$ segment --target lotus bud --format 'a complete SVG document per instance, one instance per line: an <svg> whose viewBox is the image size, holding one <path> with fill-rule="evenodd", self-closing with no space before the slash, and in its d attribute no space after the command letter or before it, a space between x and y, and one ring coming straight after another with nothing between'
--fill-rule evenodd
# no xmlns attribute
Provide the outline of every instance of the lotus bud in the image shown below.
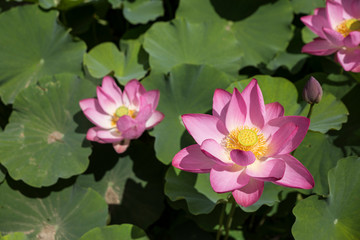
<svg viewBox="0 0 360 240"><path fill-rule="evenodd" d="M319 103L321 100L323 93L322 88L320 84L314 77L310 77L309 81L306 84L303 90L302 94L303 98L307 103L312 104Z"/></svg>

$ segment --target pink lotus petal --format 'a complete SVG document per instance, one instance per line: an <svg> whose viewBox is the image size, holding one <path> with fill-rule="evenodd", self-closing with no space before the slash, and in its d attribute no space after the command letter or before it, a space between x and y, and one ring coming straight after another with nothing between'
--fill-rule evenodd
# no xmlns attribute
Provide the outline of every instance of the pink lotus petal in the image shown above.
<svg viewBox="0 0 360 240"><path fill-rule="evenodd" d="M283 154L284 153L288 153L292 151L297 148L302 141L306 134L310 124L310 120L308 118L300 116L284 116L269 121L264 127L262 131L266 139L270 139L271 136L281 128L285 126L291 126L289 125L285 125L290 122L294 124L298 128L295 135L290 139L288 141L281 151L279 151ZM270 156L269 153L268 156Z"/></svg>
<svg viewBox="0 0 360 240"><path fill-rule="evenodd" d="M200 147L204 154L218 163L222 165L233 165L233 163L229 158L229 156L225 149L217 142L213 139L207 139L203 141Z"/></svg>
<svg viewBox="0 0 360 240"><path fill-rule="evenodd" d="M360 44L360 32L356 31L352 31L354 32L350 32L348 36L344 39L344 45L348 48L357 48Z"/></svg>
<svg viewBox="0 0 360 240"><path fill-rule="evenodd" d="M343 44L344 36L340 33L332 29L328 28L323 28L324 36L325 34L325 39L327 39L332 45L337 46L343 46Z"/></svg>
<svg viewBox="0 0 360 240"><path fill-rule="evenodd" d="M343 8L340 4L333 1L327 1L326 4L327 18L330 24L332 29L336 29L336 28L344 19L343 12Z"/></svg>
<svg viewBox="0 0 360 240"><path fill-rule="evenodd" d="M215 164L215 162L211 159L205 156L201 150L198 144L194 144L187 147L178 152L174 157L172 161L172 165L177 168L185 171L197 173L208 173Z"/></svg>
<svg viewBox="0 0 360 240"><path fill-rule="evenodd" d="M298 126L296 125L292 122L287 122L287 123L283 125L273 134L268 142L269 142L268 146L268 150L266 154L266 156L271 156L279 154L285 154L290 152L294 149L293 148L291 144L289 144L296 134L298 130Z"/></svg>
<svg viewBox="0 0 360 240"><path fill-rule="evenodd" d="M213 116L204 114L186 114L182 115L182 119L185 126L187 130L197 143L201 145L204 140L209 139L214 139L220 144L224 138L228 133L223 123L217 118Z"/></svg>
<svg viewBox="0 0 360 240"><path fill-rule="evenodd" d="M244 125L246 117L246 104L244 100L239 92L235 87L227 110L225 122L226 127L229 132L235 129L240 126Z"/></svg>
<svg viewBox="0 0 360 240"><path fill-rule="evenodd" d="M259 160L255 161L253 164L247 166L246 169L246 174L258 180L267 181L273 181L281 179L283 177L285 169L285 164L282 160L278 159L269 159L265 160Z"/></svg>
<svg viewBox="0 0 360 240"><path fill-rule="evenodd" d="M233 161L239 165L244 166L246 166L253 163L256 159L255 155L250 151L244 151L236 149L230 152L230 156Z"/></svg>
<svg viewBox="0 0 360 240"><path fill-rule="evenodd" d="M352 18L359 19L360 17L360 1L356 0L342 0L341 3L345 11L348 15L350 17L346 17L350 19Z"/></svg>
<svg viewBox="0 0 360 240"><path fill-rule="evenodd" d="M135 119L136 122L139 123L145 124L148 119L152 116L153 112L153 110L151 104L147 104L147 105L141 107Z"/></svg>
<svg viewBox="0 0 360 240"><path fill-rule="evenodd" d="M91 122L97 126L101 127L105 129L109 129L113 128L112 123L111 125L112 117L108 115L106 115L94 109L90 108L87 109L83 111L85 115Z"/></svg>
<svg viewBox="0 0 360 240"><path fill-rule="evenodd" d="M164 116L164 114L158 111L154 111L152 114L147 120L145 124L146 129L150 129L152 128L163 120Z"/></svg>
<svg viewBox="0 0 360 240"><path fill-rule="evenodd" d="M127 115L120 117L118 121L117 122L117 128L120 133L121 131L122 136L126 139L136 139L140 137L145 130L145 123L143 122L138 122L134 119Z"/></svg>
<svg viewBox="0 0 360 240"><path fill-rule="evenodd" d="M354 69L359 67L360 65L360 49L356 49L354 50L339 50L337 53L337 58L339 62L346 71L351 71Z"/></svg>
<svg viewBox="0 0 360 240"><path fill-rule="evenodd" d="M324 27L327 28L331 28L331 27L327 19L327 16L325 8L319 8L314 11L314 15L310 15L301 17L301 21L313 32L317 35L321 37L321 38L325 38L325 37L322 30Z"/></svg>
<svg viewBox="0 0 360 240"><path fill-rule="evenodd" d="M243 167L235 165L231 166L228 166L214 165L210 172L210 182L212 187L214 191L218 193L222 193L232 191L240 188L248 184L249 180L250 180L249 176L247 176L243 170Z"/></svg>
<svg viewBox="0 0 360 240"><path fill-rule="evenodd" d="M157 90L150 90L152 91L148 91L142 95L141 94L140 101L145 100L146 103L151 105L153 110L155 110L158 104L160 96L160 92Z"/></svg>
<svg viewBox="0 0 360 240"><path fill-rule="evenodd" d="M264 186L264 182L253 179L250 179L249 183L244 187L238 190L233 191L232 193L235 200L238 204L244 207L247 207L253 204L259 200L263 191Z"/></svg>
<svg viewBox="0 0 360 240"><path fill-rule="evenodd" d="M107 93L115 102L117 106L121 106L123 105L122 96L122 92L120 88L118 87L116 83L112 77L107 76L103 78L101 89L102 87L103 92Z"/></svg>
<svg viewBox="0 0 360 240"><path fill-rule="evenodd" d="M123 98L124 103L131 108L135 108L135 109L139 106L140 102L140 95L144 94L146 91L140 82L135 79L131 80L126 84L126 85L124 89Z"/></svg>
<svg viewBox="0 0 360 240"><path fill-rule="evenodd" d="M228 92L222 89L216 89L214 93L213 100L213 107L212 114L220 119L224 122L225 122L225 118L229 102L230 102L232 95Z"/></svg>
<svg viewBox="0 0 360 240"><path fill-rule="evenodd" d="M276 181L274 181L275 184L287 187L299 188L306 189L310 189L314 187L314 180L311 174L297 159L292 156L288 154L284 155L278 156L278 158L283 160L286 166L285 165L285 170L284 174L282 178Z"/></svg>
<svg viewBox="0 0 360 240"><path fill-rule="evenodd" d="M314 55L322 56L325 55L329 55L335 52L339 49L339 46L336 46L324 39L317 38L313 41L307 44L302 48L302 52L307 53Z"/></svg>
<svg viewBox="0 0 360 240"><path fill-rule="evenodd" d="M109 115L113 115L116 111L117 108L121 106L117 106L115 101L114 101L112 97L110 97L107 93L103 91L101 87L97 87L97 95L98 101L102 109Z"/></svg>
<svg viewBox="0 0 360 240"><path fill-rule="evenodd" d="M87 109L93 109L98 112L100 112L102 114L107 115L107 113L103 111L100 105L99 104L97 99L93 98L87 98L89 99L84 99L79 101L80 109L81 107L82 111L86 110Z"/></svg>
<svg viewBox="0 0 360 240"><path fill-rule="evenodd" d="M268 121L273 119L276 118L284 116L284 110L283 106L279 103L278 102L274 102L265 105L265 123L269 122Z"/></svg>
<svg viewBox="0 0 360 240"><path fill-rule="evenodd" d="M113 143L113 147L116 152L120 154L121 153L125 152L129 146L130 142L130 140L128 139L124 139L124 140L119 142Z"/></svg>
<svg viewBox="0 0 360 240"><path fill-rule="evenodd" d="M254 126L260 129L264 126L265 105L262 93L256 79L253 79L246 87L241 94L245 102L247 107L247 111L245 125L250 126Z"/></svg>
<svg viewBox="0 0 360 240"><path fill-rule="evenodd" d="M119 133L115 128L110 130L98 129L96 131L96 135L98 139L105 143L112 143L120 141L122 141L124 138L121 133Z"/></svg>
<svg viewBox="0 0 360 240"><path fill-rule="evenodd" d="M87 132L86 139L90 141L93 141L101 143L107 143L102 140L100 140L97 136L97 131L103 128L97 127L94 127L90 128Z"/></svg>

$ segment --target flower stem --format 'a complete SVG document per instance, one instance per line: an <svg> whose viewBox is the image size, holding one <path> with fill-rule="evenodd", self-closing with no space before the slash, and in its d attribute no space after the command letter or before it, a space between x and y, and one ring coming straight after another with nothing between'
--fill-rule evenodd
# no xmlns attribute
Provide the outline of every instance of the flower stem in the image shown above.
<svg viewBox="0 0 360 240"><path fill-rule="evenodd" d="M310 103L310 108L308 114L307 113L307 118L309 118L309 120L312 114L314 103L312 103L311 105Z"/></svg>
<svg viewBox="0 0 360 240"><path fill-rule="evenodd" d="M232 220L236 207L237 204L234 198L231 196L230 200L232 203L230 212L228 217L227 220L225 231L225 236L224 240L228 240L229 235L229 231L231 227L232 221Z"/></svg>
<svg viewBox="0 0 360 240"><path fill-rule="evenodd" d="M224 202L222 207L221 214L219 220L219 227L217 233L216 240L220 240L220 238L222 234L222 229L224 217L226 209L227 202Z"/></svg>

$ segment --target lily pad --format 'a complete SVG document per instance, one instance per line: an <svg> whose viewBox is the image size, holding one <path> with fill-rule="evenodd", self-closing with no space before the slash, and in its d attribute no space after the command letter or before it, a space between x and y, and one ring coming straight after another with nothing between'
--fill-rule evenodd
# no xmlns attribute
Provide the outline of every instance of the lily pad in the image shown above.
<svg viewBox="0 0 360 240"><path fill-rule="evenodd" d="M123 12L124 16L130 23L135 24L140 24L138 23L144 24L148 22L156 19L164 14L163 3L161 0L137 0L135 1L125 1L124 4Z"/></svg>
<svg viewBox="0 0 360 240"><path fill-rule="evenodd" d="M321 0L292 0L289 2L291 2L293 9L296 14L302 13L307 14L313 14L315 8L325 7L325 1Z"/></svg>
<svg viewBox="0 0 360 240"><path fill-rule="evenodd" d="M360 233L359 225L360 219L360 210L358 206L360 199L360 176L358 172L360 168L360 158L354 157L351 157L339 160L337 166L329 171L328 178L329 182L330 194L327 199L319 199L318 196L312 196L301 201L296 205L293 211L296 219L292 229L292 233L297 240L327 239L331 240L342 239L360 239Z"/></svg>
<svg viewBox="0 0 360 240"><path fill-rule="evenodd" d="M28 240L28 238L24 233L20 232L14 232L16 233L11 233L5 236L1 236L0 234L0 240Z"/></svg>
<svg viewBox="0 0 360 240"><path fill-rule="evenodd" d="M147 240L149 239L144 231L136 226L129 224L124 224L120 225L113 225L99 228L95 228L91 230L82 236L79 240L102 240L119 239L120 235L122 240Z"/></svg>
<svg viewBox="0 0 360 240"><path fill-rule="evenodd" d="M141 48L140 42L136 40L130 40L121 43L122 51L119 51L115 44L109 42L100 44L95 47L88 53L84 55L84 64L88 69L91 75L96 78L101 78L112 73L121 84L124 85L131 79L139 79L143 77L147 73L143 65L139 63L139 56Z"/></svg>
<svg viewBox="0 0 360 240"><path fill-rule="evenodd" d="M1 194L0 199L0 232L4 233L19 232L23 232L31 239L56 239L63 240L80 238L86 232L95 227L105 226L108 213L107 206L105 202L98 193L90 189L75 188L69 187L59 192L53 192L48 196L44 198L33 198L27 197L20 192L13 189L5 182L0 187Z"/></svg>
<svg viewBox="0 0 360 240"><path fill-rule="evenodd" d="M185 128L181 119L181 114L192 113L204 113L212 108L212 97L216 88L223 88L229 85L232 79L228 75L209 66L187 65L181 65L173 68L168 76L161 74L153 73L142 82L146 89L160 89L160 101L157 109L166 115L162 122L154 128L151 134L156 137L155 142L155 149L157 158L165 164L169 164L176 153L181 150L181 147L186 147L181 145L188 135L183 135Z"/></svg>
<svg viewBox="0 0 360 240"><path fill-rule="evenodd" d="M35 4L13 8L5 12L0 15L0 96L5 103L12 103L19 92L23 89L31 85L35 84L40 77L66 72L68 73L81 74L81 66L82 58L86 48L85 42L74 42L68 32L59 24L57 19L58 15L57 11L42 12Z"/></svg>
<svg viewBox="0 0 360 240"><path fill-rule="evenodd" d="M78 78L72 75L59 75L52 78L44 78L39 81L39 85L32 85L20 93L15 100L13 107L15 110L12 114L4 132L0 132L0 147L1 157L0 161L7 169L10 176L16 180L21 180L34 187L48 186L53 184L60 178L67 178L81 173L85 171L89 163L88 158L90 154L91 150L82 144L89 123L80 111L80 107L77 104L79 100L89 97L89 93L95 92L95 85L88 80Z"/></svg>
<svg viewBox="0 0 360 240"><path fill-rule="evenodd" d="M150 56L149 61L151 68L164 73L169 72L174 65L185 64L207 64L232 75L236 75L240 67L242 52L234 35L230 30L231 26L224 20L223 21L194 23L190 22L185 19L180 18L169 22L157 22L146 32L144 42L144 47Z"/></svg>

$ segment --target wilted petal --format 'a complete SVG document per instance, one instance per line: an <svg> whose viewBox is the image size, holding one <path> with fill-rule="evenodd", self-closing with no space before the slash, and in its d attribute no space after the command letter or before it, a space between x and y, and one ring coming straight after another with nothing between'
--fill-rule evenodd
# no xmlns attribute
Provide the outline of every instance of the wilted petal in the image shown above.
<svg viewBox="0 0 360 240"><path fill-rule="evenodd" d="M245 123L246 115L246 104L243 98L237 89L235 88L232 95L231 100L230 100L226 115L225 124L228 131L231 131L236 128L243 125Z"/></svg>
<svg viewBox="0 0 360 240"><path fill-rule="evenodd" d="M226 166L216 165L211 169L210 174L210 182L212 187L215 192L222 193L232 191L240 188L244 186L248 183L250 179L249 176L247 176L243 170L243 167L235 165L231 166Z"/></svg>
<svg viewBox="0 0 360 240"><path fill-rule="evenodd" d="M266 181L273 181L281 179L283 177L285 169L285 164L282 160L278 159L268 159L266 160L258 160L256 161L252 164L247 166L246 169L246 174L250 176L259 180Z"/></svg>
<svg viewBox="0 0 360 240"><path fill-rule="evenodd" d="M273 182L276 184L287 187L299 188L306 189L310 189L314 187L314 180L311 174L297 159L292 156L287 154L287 155L276 156L280 159L282 159L285 164L285 169L284 174L282 178Z"/></svg>
<svg viewBox="0 0 360 240"><path fill-rule="evenodd" d="M190 134L200 146L204 140L209 139L213 139L220 143L221 143L223 139L228 133L223 123L217 118L213 116L204 114L186 114L182 116L182 119L186 128Z"/></svg>
<svg viewBox="0 0 360 240"><path fill-rule="evenodd" d="M178 152L174 157L172 161L172 165L177 168L185 171L197 173L208 173L215 164L215 162L211 159L204 155L200 148L198 144L194 144L187 147Z"/></svg>
<svg viewBox="0 0 360 240"><path fill-rule="evenodd" d="M207 139L203 141L200 147L200 148L204 153L206 155L216 161L220 164L225 165L233 165L233 163L229 158L229 156L225 149L217 142L213 139Z"/></svg>
<svg viewBox="0 0 360 240"><path fill-rule="evenodd" d="M224 123L227 110L228 105L232 96L230 93L222 89L216 89L214 93L213 100L213 107L212 112L213 116L219 117Z"/></svg>
<svg viewBox="0 0 360 240"><path fill-rule="evenodd" d="M264 187L264 183L263 181L259 181L255 179L250 179L249 183L244 187L238 190L233 191L232 193L235 200L238 204L244 207L247 207L253 204L258 201L261 196Z"/></svg>
<svg viewBox="0 0 360 240"><path fill-rule="evenodd" d="M255 155L250 151L244 151L236 149L230 152L230 156L233 161L237 164L242 166L246 166L253 163L256 159Z"/></svg>

